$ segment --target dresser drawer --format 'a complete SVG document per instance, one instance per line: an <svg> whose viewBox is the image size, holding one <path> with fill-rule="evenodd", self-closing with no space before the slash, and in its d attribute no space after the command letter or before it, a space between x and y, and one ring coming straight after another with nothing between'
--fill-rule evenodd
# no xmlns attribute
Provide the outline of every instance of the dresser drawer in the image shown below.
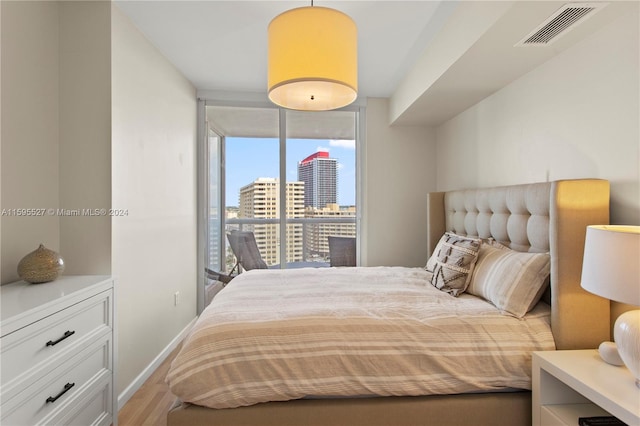
<svg viewBox="0 0 640 426"><path fill-rule="evenodd" d="M59 413L74 411L70 408L76 406L79 400L95 388L95 381L102 377L106 377L109 381L111 376L110 365L111 335L107 332L101 341L96 341L74 355L61 365L48 373L21 392L15 395L7 395L3 391L2 410L2 418L0 423L13 426L26 425L36 425L46 417L55 417Z"/></svg>
<svg viewBox="0 0 640 426"><path fill-rule="evenodd" d="M89 426L108 426L112 424L111 406L112 386L109 375L102 375L97 377L95 384L77 398L77 404L64 411L59 410L55 412L53 416L43 419L41 424L46 425Z"/></svg>
<svg viewBox="0 0 640 426"><path fill-rule="evenodd" d="M68 357L68 352L80 349L81 345L86 343L98 333L111 327L111 320L110 315L111 291L106 291L67 308L37 322L22 328L2 338L1 369L3 387L12 387L12 380L26 380L32 369L37 369L40 364L48 362L58 356Z"/></svg>

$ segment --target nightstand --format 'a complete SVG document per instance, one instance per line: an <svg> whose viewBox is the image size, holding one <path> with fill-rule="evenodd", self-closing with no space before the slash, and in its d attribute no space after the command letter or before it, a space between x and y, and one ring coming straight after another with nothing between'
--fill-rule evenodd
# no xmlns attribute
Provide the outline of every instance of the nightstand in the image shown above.
<svg viewBox="0 0 640 426"><path fill-rule="evenodd" d="M610 365L603 361L596 350L564 350L554 351L534 352L532 360L532 417L534 426L577 425L579 417L602 416L612 415L631 426L640 425L640 389L636 387L633 376L627 368Z"/></svg>
<svg viewBox="0 0 640 426"><path fill-rule="evenodd" d="M0 423L10 425L86 425L105 426L118 423L114 387L114 280L107 276L63 276L52 282L40 284L29 284L23 281L1 286L1 301L0 346L1 354Z"/></svg>

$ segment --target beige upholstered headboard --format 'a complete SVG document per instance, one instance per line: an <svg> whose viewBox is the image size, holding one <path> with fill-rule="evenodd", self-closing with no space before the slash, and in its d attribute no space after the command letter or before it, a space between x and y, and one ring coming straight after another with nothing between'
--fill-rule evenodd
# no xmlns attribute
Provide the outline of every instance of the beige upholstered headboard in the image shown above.
<svg viewBox="0 0 640 426"><path fill-rule="evenodd" d="M428 193L428 228L429 256L440 238L445 231L451 231L461 235L478 236L482 239L492 237L517 251L549 252L551 257L551 323L557 349L596 348L602 341L610 339L610 326L609 301L584 291L580 286L580 281L585 234L587 225L609 223L609 181L593 179L580 179L468 190Z"/></svg>

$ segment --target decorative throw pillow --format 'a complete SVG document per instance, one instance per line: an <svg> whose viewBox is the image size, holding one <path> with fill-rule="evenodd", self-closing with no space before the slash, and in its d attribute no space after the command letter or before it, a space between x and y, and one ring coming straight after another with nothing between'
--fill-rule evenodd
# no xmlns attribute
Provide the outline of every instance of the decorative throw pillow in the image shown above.
<svg viewBox="0 0 640 426"><path fill-rule="evenodd" d="M481 244L486 245L484 244L491 246L495 248L505 249L509 249L510 248L506 246L494 239L495 238L489 237L491 238L483 239Z"/></svg>
<svg viewBox="0 0 640 426"><path fill-rule="evenodd" d="M450 232L446 232L438 243L433 254L427 263L425 269L432 273L431 282L435 287L452 295L457 296L465 291L470 281L472 272L477 259L481 243L481 239L460 236Z"/></svg>
<svg viewBox="0 0 640 426"><path fill-rule="evenodd" d="M483 244L480 249L477 262L467 292L483 298L492 303L499 309L510 313L518 317L523 317L540 299L548 282L548 277L550 273L550 257L548 253L533 253L519 252L506 248L501 248L487 244Z"/></svg>

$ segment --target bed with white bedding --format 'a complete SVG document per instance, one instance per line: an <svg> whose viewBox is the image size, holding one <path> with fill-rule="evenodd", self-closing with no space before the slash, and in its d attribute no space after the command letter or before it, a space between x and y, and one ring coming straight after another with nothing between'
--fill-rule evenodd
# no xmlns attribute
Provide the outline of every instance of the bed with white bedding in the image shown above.
<svg viewBox="0 0 640 426"><path fill-rule="evenodd" d="M550 304L540 302L518 312L508 304L512 289L472 281L456 298L435 283L432 274L421 268L384 267L309 269L280 271L260 270L245 272L219 293L198 320L166 377L172 391L182 401L168 414L168 425L313 424L504 424L531 424L530 359L532 350L594 347L608 336L608 309L609 305L581 290L579 282L585 225L608 222L608 182L599 180L578 180L430 194L428 236L432 249L445 232L502 242L509 255L518 256L508 248L524 253L548 252L550 283ZM473 278L492 276L479 258Z"/></svg>
<svg viewBox="0 0 640 426"><path fill-rule="evenodd" d="M211 408L231 408L272 401L283 401L308 397L381 396L447 394L494 391L509 389L530 389L530 352L536 350L553 350L555 346L549 323L550 309L543 303L522 319L501 313L494 305L476 296L464 294L456 298L431 286L429 273L420 268L380 267L302 269L286 271L270 270L253 270L242 274L216 296L212 303L203 313L177 358L167 378L173 393L183 400Z"/></svg>

